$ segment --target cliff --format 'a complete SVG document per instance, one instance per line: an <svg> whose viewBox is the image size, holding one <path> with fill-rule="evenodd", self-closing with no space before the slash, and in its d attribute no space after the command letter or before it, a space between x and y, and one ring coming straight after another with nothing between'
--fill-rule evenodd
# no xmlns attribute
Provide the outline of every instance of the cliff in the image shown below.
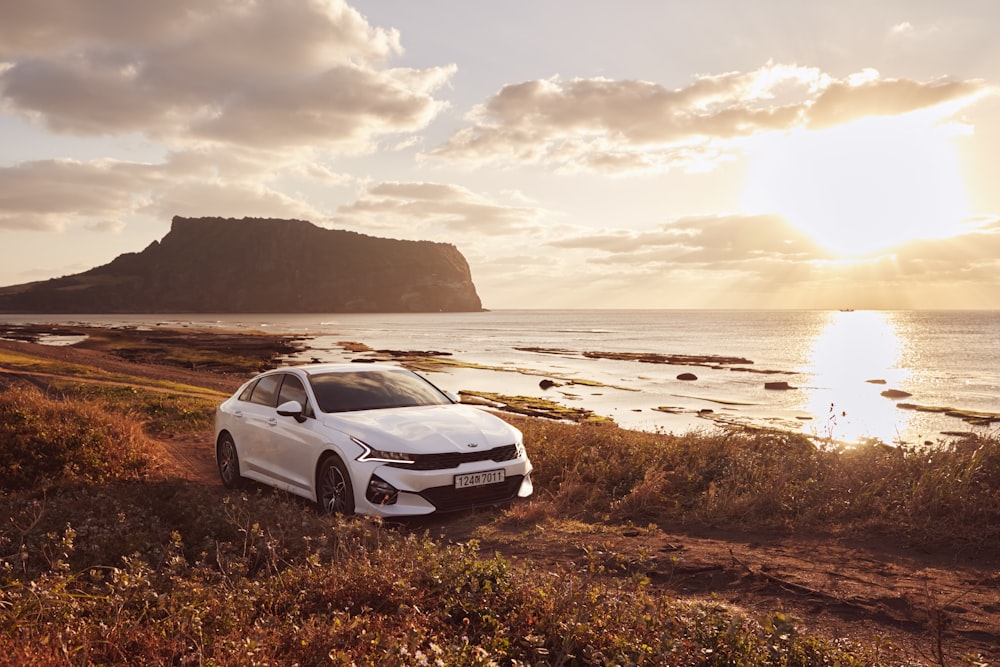
<svg viewBox="0 0 1000 667"><path fill-rule="evenodd" d="M453 244L376 238L352 232L324 229L300 220L198 218L174 217L170 233L141 252L123 254L110 263L79 274L0 289L0 313L184 313L397 312L482 311L467 261Z"/></svg>

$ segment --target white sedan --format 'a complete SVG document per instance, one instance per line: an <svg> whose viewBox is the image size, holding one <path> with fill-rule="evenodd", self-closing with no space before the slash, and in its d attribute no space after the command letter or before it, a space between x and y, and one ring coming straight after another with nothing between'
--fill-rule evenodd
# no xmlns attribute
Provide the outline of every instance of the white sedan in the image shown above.
<svg viewBox="0 0 1000 667"><path fill-rule="evenodd" d="M312 500L322 512L387 516L415 515L503 503L532 494L531 469L520 431L492 414L475 407L463 405L425 379L405 369L389 365L315 364L272 370L253 378L217 407L215 418L216 454L221 480L229 488L237 487L248 478Z"/></svg>

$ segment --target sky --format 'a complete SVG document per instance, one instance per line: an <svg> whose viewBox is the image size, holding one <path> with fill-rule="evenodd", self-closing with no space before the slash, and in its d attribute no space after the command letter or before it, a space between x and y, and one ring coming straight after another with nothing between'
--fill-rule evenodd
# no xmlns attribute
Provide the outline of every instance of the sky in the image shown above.
<svg viewBox="0 0 1000 667"><path fill-rule="evenodd" d="M465 255L485 308L763 308L1000 309L1000 4L992 0L842 0L836 3L789 0L618 0L510 0L500 3L441 0L0 0L0 285L13 285L82 272L165 237L173 217L293 218L376 236L452 243Z"/></svg>

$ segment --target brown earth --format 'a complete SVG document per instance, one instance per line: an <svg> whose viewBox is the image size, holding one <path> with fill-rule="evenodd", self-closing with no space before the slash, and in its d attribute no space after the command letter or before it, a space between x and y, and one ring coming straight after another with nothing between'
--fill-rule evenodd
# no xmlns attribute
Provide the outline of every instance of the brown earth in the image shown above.
<svg viewBox="0 0 1000 667"><path fill-rule="evenodd" d="M792 617L803 631L834 639L842 638L881 648L880 658L887 663L944 665L963 664L1000 665L1000 554L966 554L947 549L911 549L874 536L850 541L822 535L774 534L706 529L698 532L662 525L649 530L558 521L552 526L514 526L498 520L499 510L488 509L409 520L399 524L399 529L421 531L448 541L479 540L483 553L497 553L532 567L593 573L597 577L642 576L665 595L722 602L744 610L752 617L774 616L777 612ZM226 374L123 360L103 351L0 340L0 351L9 350L130 375L232 392L248 375ZM209 431L174 437L158 437L163 453L160 475L213 485L219 485ZM0 363L0 375L15 375L43 386L51 376L7 369Z"/></svg>

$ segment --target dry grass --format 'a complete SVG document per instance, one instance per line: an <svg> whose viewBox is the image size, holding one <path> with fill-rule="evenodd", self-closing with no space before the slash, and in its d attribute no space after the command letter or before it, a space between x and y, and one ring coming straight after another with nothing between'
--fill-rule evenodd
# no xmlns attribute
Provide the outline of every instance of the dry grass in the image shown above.
<svg viewBox="0 0 1000 667"><path fill-rule="evenodd" d="M46 485L56 480L76 480L98 484L114 478L136 478L142 475L148 462L145 453L145 439L140 424L133 420L109 414L94 402L67 402L54 399L29 386L19 386L0 393L0 485L7 489L29 488Z"/></svg>
<svg viewBox="0 0 1000 667"><path fill-rule="evenodd" d="M723 431L678 436L637 432L599 426L554 423L550 421L510 418L524 433L535 468L536 486L546 490L523 512L637 522L658 520L673 524L706 525L825 533L890 534L912 543L941 544L992 552L1000 548L1000 443L990 438L965 438L931 447L894 447L876 443L853 447L819 447L802 436L772 433Z"/></svg>
<svg viewBox="0 0 1000 667"><path fill-rule="evenodd" d="M18 386L0 393L1 473L7 492L0 497L0 554L0 664L397 665L551 665L632 664L655 665L880 665L879 649L837 644L799 633L782 613L754 620L715 602L683 602L650 591L642 576L612 580L572 571L535 569L481 554L475 543L448 545L370 520L325 518L277 492L230 496L219 486L142 479L147 411L135 408L133 395L70 393L60 398ZM910 539L952 539L996 545L998 456L995 442L960 443L930 455L878 447L852 451L822 451L800 439L760 435L667 436L519 419L536 466L537 499L514 507L510 521L551 514L612 521L647 519L818 528L861 531L891 525ZM179 400L155 404L163 424L186 422L191 405Z"/></svg>

